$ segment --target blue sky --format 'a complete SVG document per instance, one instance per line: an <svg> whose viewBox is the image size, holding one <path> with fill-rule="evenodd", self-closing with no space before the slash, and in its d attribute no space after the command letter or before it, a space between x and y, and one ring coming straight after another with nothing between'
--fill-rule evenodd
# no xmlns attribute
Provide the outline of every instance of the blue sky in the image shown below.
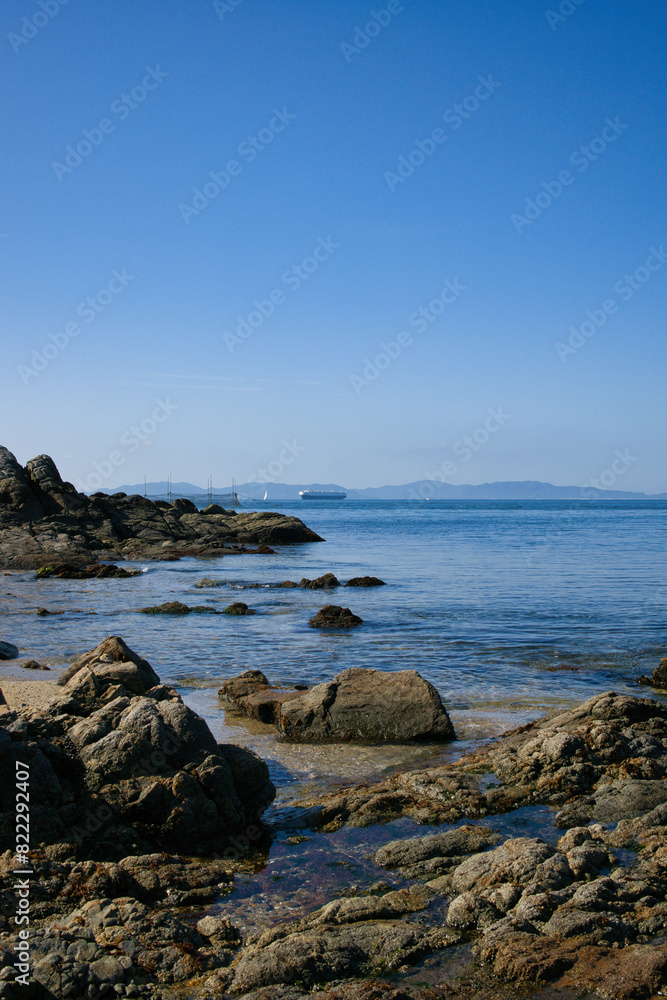
<svg viewBox="0 0 667 1000"><path fill-rule="evenodd" d="M67 479L106 486L149 479L245 481L270 464L280 482L335 482L358 488L442 476L454 483L528 478L582 486L611 468L617 451L629 456L612 489L667 491L664 327L667 260L664 183L667 9L659 2L517 0L513 5L481 0L310 3L306 0L144 0L138 4L5 0L0 15L0 65L7 120L0 138L4 196L0 210L2 380L1 439L21 460L50 452ZM468 459L459 443L467 436L479 444Z"/></svg>

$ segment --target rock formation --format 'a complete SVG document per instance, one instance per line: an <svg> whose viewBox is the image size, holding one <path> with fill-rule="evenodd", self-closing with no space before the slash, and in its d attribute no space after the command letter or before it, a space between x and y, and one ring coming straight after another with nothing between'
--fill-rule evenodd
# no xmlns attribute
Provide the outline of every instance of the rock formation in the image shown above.
<svg viewBox="0 0 667 1000"><path fill-rule="evenodd" d="M55 563L85 565L95 560L154 559L174 559L184 555L207 556L233 553L246 544L259 544L265 553L267 545L312 542L323 540L299 519L276 513L214 510L203 514L188 500L180 499L170 503L120 493L110 496L100 493L89 497L76 491L72 484L63 481L52 459L45 455L32 460L23 468L6 448L0 446L0 568L34 568Z"/></svg>

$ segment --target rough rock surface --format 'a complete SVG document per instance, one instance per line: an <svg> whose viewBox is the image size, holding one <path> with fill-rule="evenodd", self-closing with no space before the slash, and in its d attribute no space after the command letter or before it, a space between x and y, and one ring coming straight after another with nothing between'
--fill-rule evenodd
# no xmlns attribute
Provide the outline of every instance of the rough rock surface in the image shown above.
<svg viewBox="0 0 667 1000"><path fill-rule="evenodd" d="M257 613L254 609L250 609L246 603L242 602L234 602L225 608L222 613L228 615L234 616L243 615L252 615Z"/></svg>
<svg viewBox="0 0 667 1000"><path fill-rule="evenodd" d="M238 676L224 682L218 693L221 700L227 702L240 712L267 724L275 724L278 720L281 706L285 701L298 697L300 691L272 687L263 673L257 670L249 670Z"/></svg>
<svg viewBox="0 0 667 1000"><path fill-rule="evenodd" d="M320 589L330 589L340 586L340 582L333 573L329 572L313 580L303 577L299 583L299 587L304 588L317 590Z"/></svg>
<svg viewBox="0 0 667 1000"><path fill-rule="evenodd" d="M0 843L9 843L9 831L13 824L13 796L15 760L29 764L31 787L31 836L46 843L78 841L101 857L152 850L224 851L234 835L256 827L261 815L276 794L265 764L251 752L232 745L218 745L203 719L186 706L173 688L165 687L147 662L131 651L119 637L110 637L93 650L76 660L59 680L64 693L52 701L44 714L29 710L3 713L0 731Z"/></svg>
<svg viewBox="0 0 667 1000"><path fill-rule="evenodd" d="M385 582L374 576L364 576L362 577L355 577L349 580L345 585L347 587L369 587L384 586Z"/></svg>
<svg viewBox="0 0 667 1000"><path fill-rule="evenodd" d="M334 605L324 605L317 613L314 617L310 619L308 624L312 627L319 628L349 628L357 626L363 623L361 618L351 612L349 608L345 608Z"/></svg>
<svg viewBox="0 0 667 1000"><path fill-rule="evenodd" d="M408 815L419 822L454 823L463 818L476 819L528 805L547 804L562 808L556 821L563 829L595 817L596 802L612 796L620 800L622 785L625 817L636 816L645 811L646 795L643 783L647 780L661 782L651 789L651 800L655 806L663 788L667 800L667 707L657 702L608 692L595 696L573 710L525 725L451 765L400 773L381 782L348 788L342 793L332 793L309 801L303 823L334 829L345 824L366 826ZM497 781L488 783L479 782L479 773L495 774ZM595 791L616 781L615 791Z"/></svg>
<svg viewBox="0 0 667 1000"><path fill-rule="evenodd" d="M19 648L13 644L4 641L0 641L0 660L5 660L16 659L19 655Z"/></svg>
<svg viewBox="0 0 667 1000"><path fill-rule="evenodd" d="M112 564L92 564L87 566L75 565L64 562L58 562L41 566L37 569L36 578L41 579L55 578L64 579L120 578L124 579L141 575L141 570L127 570Z"/></svg>
<svg viewBox="0 0 667 1000"><path fill-rule="evenodd" d="M380 742L444 741L455 738L453 727L436 689L415 671L386 672L361 668L350 668L337 675L331 682L318 685L281 705L278 727L283 735L296 740L350 740Z"/></svg>
<svg viewBox="0 0 667 1000"><path fill-rule="evenodd" d="M667 657L663 657L655 669L650 677L646 676L640 676L637 683L665 690L667 687Z"/></svg>
<svg viewBox="0 0 667 1000"><path fill-rule="evenodd" d="M0 568L33 568L58 562L84 566L98 559L171 559L186 555L211 555L237 552L239 544L290 544L323 540L298 518L269 512L200 513L189 500L177 500L171 504L138 496L96 494L91 497L78 493L71 484L63 481L52 459L45 455L29 461L23 469L9 450L0 446Z"/></svg>

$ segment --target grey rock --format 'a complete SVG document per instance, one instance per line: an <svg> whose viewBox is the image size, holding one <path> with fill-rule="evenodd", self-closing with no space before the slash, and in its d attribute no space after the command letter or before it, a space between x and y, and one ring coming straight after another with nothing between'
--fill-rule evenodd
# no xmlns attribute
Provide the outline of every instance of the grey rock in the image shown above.
<svg viewBox="0 0 667 1000"><path fill-rule="evenodd" d="M436 689L414 671L385 672L361 668L350 668L337 675L332 682L321 684L281 705L278 727L283 736L300 740L349 740L402 743L421 740L437 742L455 739L453 727Z"/></svg>

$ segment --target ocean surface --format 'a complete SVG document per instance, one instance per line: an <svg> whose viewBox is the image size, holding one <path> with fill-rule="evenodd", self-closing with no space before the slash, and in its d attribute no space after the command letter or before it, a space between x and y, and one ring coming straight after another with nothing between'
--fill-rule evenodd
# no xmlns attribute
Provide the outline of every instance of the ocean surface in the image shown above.
<svg viewBox="0 0 667 1000"><path fill-rule="evenodd" d="M69 661L114 633L151 662L163 681L175 685L187 703L206 718L216 737L252 748L268 762L279 796L267 817L284 830L263 862L237 883L234 893L235 912L247 929L310 910L355 881L363 887L386 875L364 859L385 840L415 834L414 823L403 820L378 828L345 830L296 842L287 839L289 818L305 795L383 776L395 769L446 762L503 731L608 689L644 696L653 692L636 684L638 675L651 672L667 649L667 501L355 501L249 502L248 508L278 510L299 516L327 541L280 548L276 555L241 555L205 560L131 564L144 572L129 580L37 581L31 572L12 572L0 577L0 638L18 644L22 658L33 658L54 668L49 676L3 662L3 672L36 679L53 678ZM242 718L221 706L216 693L223 680L250 668L260 669L275 684L318 683L351 666L417 670L439 690L459 737L443 747L296 745L280 740L272 728ZM242 617L196 614L178 617L142 615L137 609L173 600L220 609L241 599L258 613ZM359 574L379 576L387 586L371 589L341 588L330 592L274 588L281 581L316 577L332 571L342 583ZM310 629L308 619L327 602L349 606L365 624L341 632ZM528 816L502 820L515 830L555 838L547 809L540 807ZM65 613L41 618L34 613L41 606ZM220 586L197 588L204 577Z"/></svg>
<svg viewBox="0 0 667 1000"><path fill-rule="evenodd" d="M60 667L110 634L120 635L153 665L164 681L174 684L189 703L204 714L218 736L246 744L274 761L276 781L284 787L307 780L351 780L396 764L457 755L474 744L556 708L577 703L604 689L647 694L635 684L638 675L650 672L667 649L665 610L667 603L667 501L301 501L248 503L254 509L275 509L302 517L326 542L281 548L275 556L245 555L161 563L134 563L143 575L129 580L35 581L32 573L14 572L2 577L0 608L2 637L19 645L22 656ZM366 748L347 753L331 748L295 747L278 740L269 728L245 723L219 707L217 690L223 680L251 667L262 670L271 682L316 684L351 666L416 670L437 686L460 738L444 749ZM244 617L193 615L180 617L144 616L137 609L172 600L219 610L235 600L244 600L258 614ZM372 589L340 588L331 592L274 588L279 581L313 578L331 570L342 583L356 575L378 575L387 586ZM326 602L349 606L365 623L352 631L311 630L308 619ZM65 614L37 618L39 605ZM205 576L220 586L195 587Z"/></svg>

